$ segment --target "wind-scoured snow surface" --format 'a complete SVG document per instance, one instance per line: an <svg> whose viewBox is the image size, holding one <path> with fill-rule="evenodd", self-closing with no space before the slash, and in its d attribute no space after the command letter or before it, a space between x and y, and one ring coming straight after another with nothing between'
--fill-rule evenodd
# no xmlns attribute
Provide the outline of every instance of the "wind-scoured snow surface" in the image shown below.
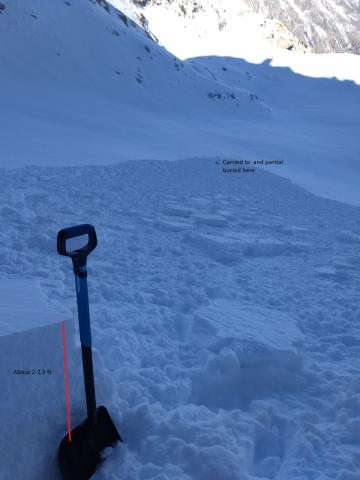
<svg viewBox="0 0 360 480"><path fill-rule="evenodd" d="M273 479L282 480L354 480L359 478L360 329L359 325L360 235L359 208L319 198L285 180L264 171L251 176L224 175L215 161L194 159L178 162L154 161L125 162L116 166L44 168L36 167L1 171L1 277L39 278L51 306L72 309L75 317L75 297L71 262L55 254L55 236L59 228L91 220L97 228L99 245L88 261L89 288L99 401L107 405L126 443L114 449L94 478L105 480L195 480ZM38 457L47 457L53 480L58 478L54 457L59 439L55 438ZM102 385L105 379L111 379L113 394L104 396ZM20 444L12 447L16 456L22 448L21 462L27 462L26 448ZM73 417L73 426L84 417L80 410ZM47 416L53 407L48 401L44 406ZM66 416L64 407L63 435L66 431ZM43 471L31 478L44 479Z"/></svg>

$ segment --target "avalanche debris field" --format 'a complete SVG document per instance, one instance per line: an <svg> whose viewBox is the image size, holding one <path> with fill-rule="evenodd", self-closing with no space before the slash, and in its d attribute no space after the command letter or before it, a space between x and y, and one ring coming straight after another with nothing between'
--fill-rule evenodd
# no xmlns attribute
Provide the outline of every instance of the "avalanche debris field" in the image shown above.
<svg viewBox="0 0 360 480"><path fill-rule="evenodd" d="M114 450L94 479L213 480L268 479L287 480L331 479L352 480L360 478L359 440L360 357L359 292L360 268L360 225L359 208L316 197L286 180L261 170L249 176L224 175L214 159L194 159L178 162L142 161L97 167L28 167L15 170L3 169L0 176L1 274L3 278L38 278L53 308L69 307L76 317L73 278L70 265L55 253L56 232L62 227L91 221L97 228L99 245L89 260L89 288L99 401L105 401L126 442ZM46 460L53 479L59 478L53 458L59 439L54 437L54 444L38 455ZM104 377L112 382L112 394L104 399L101 387ZM74 426L84 413L74 413ZM40 467L34 478L43 479ZM65 387L59 384L59 396ZM24 425L34 428L28 419ZM43 406L51 411L51 403Z"/></svg>

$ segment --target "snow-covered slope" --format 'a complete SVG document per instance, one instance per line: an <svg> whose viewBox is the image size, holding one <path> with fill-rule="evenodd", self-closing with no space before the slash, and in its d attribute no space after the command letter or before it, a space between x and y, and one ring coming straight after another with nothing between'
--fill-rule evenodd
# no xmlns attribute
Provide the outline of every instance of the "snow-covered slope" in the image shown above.
<svg viewBox="0 0 360 480"><path fill-rule="evenodd" d="M0 277L38 278L53 309L76 309L72 264L54 251L57 229L91 220L97 229L99 245L87 262L98 399L107 406L125 441L106 460L93 480L356 480L360 478L359 435L360 354L359 297L360 263L360 234L359 209L317 197L277 176L264 172L245 178L221 174L221 167L210 159L173 162L153 161L125 162L113 166L4 169L0 173ZM7 429L18 429L17 444L8 444L0 465L0 480L60 480L55 459L57 446L67 429L64 391L54 402L51 388L41 420L41 429L48 424L45 438L34 433L40 431L25 409L19 409L13 425L2 425L7 439ZM79 396L71 405L73 427L84 418L85 407ZM21 450L22 472L28 467L31 476L6 475L9 461L17 463ZM38 350L40 368L46 368L48 349L42 352L40 339L33 334L31 348ZM83 385L80 373L70 384L71 393ZM6 416L7 403L0 394L1 415ZM46 378L40 378L42 392L51 387ZM80 367L71 356L69 370ZM58 380L63 391L62 364ZM31 439L31 450L24 443L23 438ZM55 352L61 356L61 338ZM29 384L29 395L36 397ZM105 380L113 386L108 390Z"/></svg>
<svg viewBox="0 0 360 480"><path fill-rule="evenodd" d="M360 476L359 442L360 346L359 314L360 240L359 207L318 197L280 176L286 176L322 195L359 204L359 82L359 58L350 55L318 56L250 50L249 57L236 58L245 45L222 43L223 57L215 57L205 42L188 44L203 56L182 62L152 40L151 21L145 32L103 0L0 0L0 284L10 286L15 299L24 299L24 281L39 284L52 310L77 318L72 266L55 252L56 233L60 228L87 222L95 224L99 242L88 263L90 305L98 402L106 404L126 443L113 449L93 480L357 480ZM56 449L67 428L59 323L37 329L39 318L32 314L33 324L21 334L1 318L2 391L0 397L2 440L1 480L59 480ZM85 417L79 351L69 339L69 360L72 427ZM248 162L284 161L270 172L258 168L255 174L227 173L234 160ZM54 377L25 378L11 376L21 361L54 370ZM36 295L29 294L19 310L48 311ZM139 9L127 1L126 12L140 24L146 22ZM22 311L17 322L22 328L27 317ZM74 321L66 331L73 338ZM34 400L36 411L27 410Z"/></svg>
<svg viewBox="0 0 360 480"><path fill-rule="evenodd" d="M207 127L220 121L225 114L234 117L261 118L268 116L267 108L260 102L249 102L251 91L238 86L235 100L230 96L233 92L209 78L199 74L152 41L140 28L106 3L86 0L71 3L56 0L50 4L39 0L24 3L16 0L8 2L0 18L1 96L1 129L5 140L2 150L3 164L16 165L27 163L47 164L56 163L70 164L111 162L119 159L161 155L165 152L173 152L177 143L176 156L186 156L192 149L193 131L198 128L202 130L198 141L203 145L211 141L212 129ZM219 103L210 100L208 94L219 90L227 100ZM184 144L185 154L179 144Z"/></svg>
<svg viewBox="0 0 360 480"><path fill-rule="evenodd" d="M253 40L254 29L259 36L271 43L287 49L305 51L312 51L316 53L343 52L360 54L360 12L358 0L285 0L281 2L274 0L211 0L111 0L117 3L132 2L135 7L144 8L144 16L150 19L150 28L154 22L156 28L158 24L157 18L166 15L176 17L187 26L196 25L199 37L207 36L209 27L216 36L220 38L228 36L230 30L237 28L239 34L245 30L249 43Z"/></svg>
<svg viewBox="0 0 360 480"><path fill-rule="evenodd" d="M282 24L278 21L256 12L248 7L244 2L236 2L229 0L214 2L203 1L199 2L187 2L175 1L171 3L165 2L150 2L141 8L137 2L132 3L131 0L110 0L121 8L126 8L134 20L148 27L165 47L181 58L210 54L244 56L238 52L246 50L247 54L253 51L267 52L272 51L274 46L301 52L311 51L303 44ZM246 49L242 48L246 45Z"/></svg>
<svg viewBox="0 0 360 480"><path fill-rule="evenodd" d="M254 160L279 159L285 162L276 172L288 176L311 190L330 197L358 203L359 145L358 141L360 89L356 84L331 78L310 78L333 76L327 57L295 56L286 51L273 61L283 66L294 64L293 69L309 76L297 75L287 68L274 67L268 60L256 65L240 59L209 58L198 61L182 62L150 39L149 35L105 2L84 0L69 2L54 0L51 4L38 0L28 2L14 1L4 3L0 21L0 50L1 68L0 85L2 148L1 165L18 166L27 164L62 165L110 163L126 159L153 158L163 159L186 158L193 156L222 156ZM352 56L343 56L335 61L344 63L353 76L360 59ZM314 75L312 63L317 63Z"/></svg>

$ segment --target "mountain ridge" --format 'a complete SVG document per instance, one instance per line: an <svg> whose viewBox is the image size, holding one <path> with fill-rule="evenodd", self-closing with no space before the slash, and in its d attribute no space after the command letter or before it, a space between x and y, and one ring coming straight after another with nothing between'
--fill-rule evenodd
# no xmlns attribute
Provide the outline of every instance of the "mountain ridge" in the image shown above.
<svg viewBox="0 0 360 480"><path fill-rule="evenodd" d="M347 53L360 54L360 3L356 0L284 0L280 2L273 0L241 0L235 3L230 0L130 0L134 6L143 10L143 14L146 18L148 7L172 10L189 22L196 21L207 13L211 13L218 17L218 28L223 31L227 29L227 25L232 21L235 15L242 16L250 14L258 14L260 19L260 27L259 34L264 36L269 41L283 48L294 49L300 51L307 51L315 53Z"/></svg>

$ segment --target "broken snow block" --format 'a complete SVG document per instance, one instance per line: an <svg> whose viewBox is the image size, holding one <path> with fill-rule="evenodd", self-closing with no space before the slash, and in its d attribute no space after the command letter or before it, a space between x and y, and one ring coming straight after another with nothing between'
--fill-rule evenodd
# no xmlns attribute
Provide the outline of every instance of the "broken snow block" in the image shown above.
<svg viewBox="0 0 360 480"><path fill-rule="evenodd" d="M281 393L298 391L303 388L302 362L299 348L304 341L303 336L296 323L296 319L291 315L275 309L266 308L259 305L245 305L238 302L218 298L206 306L201 307L195 312L193 332L202 342L204 346L209 342L208 350L210 352L202 369L195 373L192 396L195 403L223 409L247 408L252 401Z"/></svg>

